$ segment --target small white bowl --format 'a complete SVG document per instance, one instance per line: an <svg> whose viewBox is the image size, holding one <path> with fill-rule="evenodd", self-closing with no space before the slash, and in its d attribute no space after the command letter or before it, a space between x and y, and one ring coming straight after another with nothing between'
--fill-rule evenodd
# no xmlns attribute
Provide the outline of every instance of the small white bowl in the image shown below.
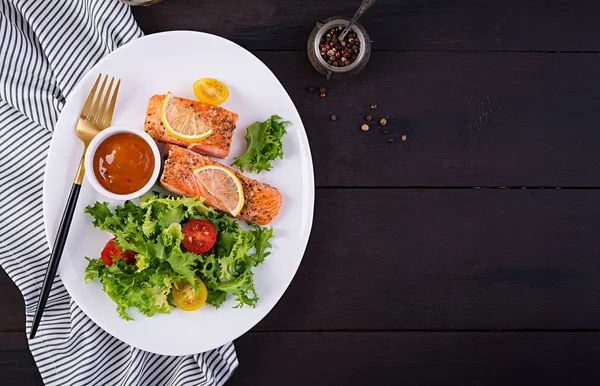
<svg viewBox="0 0 600 386"><path fill-rule="evenodd" d="M90 143L86 152L84 163L86 171L85 175L90 183L97 192L108 198L116 200L130 200L138 197L150 190L157 180L161 169L162 160L159 149L153 138L143 131L134 127L124 126L112 126L98 133ZM119 133L128 133L136 135L143 139L151 147L154 157L154 169L150 180L138 191L128 194L116 194L109 191L103 187L97 179L93 170L93 161L94 155L98 147L106 138Z"/></svg>

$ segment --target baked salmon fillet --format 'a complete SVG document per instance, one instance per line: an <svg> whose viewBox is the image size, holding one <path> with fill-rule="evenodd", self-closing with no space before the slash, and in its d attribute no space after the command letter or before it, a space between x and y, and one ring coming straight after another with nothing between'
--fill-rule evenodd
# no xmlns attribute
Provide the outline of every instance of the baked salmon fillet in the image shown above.
<svg viewBox="0 0 600 386"><path fill-rule="evenodd" d="M201 102L183 98L173 97L178 101L189 105L204 119L206 123L212 130L212 134L205 139L195 142L188 142L171 136L165 129L161 119L162 111L162 105L165 95L155 95L150 98L145 118L144 129L151 137L159 141L179 145L200 153L219 158L223 158L227 157L230 151L233 133L236 127L238 115L221 107L208 104Z"/></svg>
<svg viewBox="0 0 600 386"><path fill-rule="evenodd" d="M163 172L160 181L162 186L167 190L175 194L188 197L203 197L205 203L221 210L226 211L219 199L209 193L197 179L193 170L206 165L218 165L233 171L242 184L245 203L237 218L262 225L270 223L278 214L282 204L282 198L280 192L275 188L267 184L255 181L232 169L197 153L178 146L166 145L165 154L167 158L164 163Z"/></svg>

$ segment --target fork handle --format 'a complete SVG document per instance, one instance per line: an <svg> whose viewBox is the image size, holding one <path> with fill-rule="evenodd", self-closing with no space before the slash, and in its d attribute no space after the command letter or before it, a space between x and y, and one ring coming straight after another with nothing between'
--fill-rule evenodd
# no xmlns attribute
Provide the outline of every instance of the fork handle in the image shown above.
<svg viewBox="0 0 600 386"><path fill-rule="evenodd" d="M30 332L30 339L34 339L47 302L60 261L61 256L65 245L80 191L84 172L83 163L83 156L76 177L71 189L63 215L59 227L45 276Z"/></svg>
<svg viewBox="0 0 600 386"><path fill-rule="evenodd" d="M83 154L81 158L74 182L74 184L82 185L83 178L85 171L84 163L85 155L87 151L87 145L84 146Z"/></svg>

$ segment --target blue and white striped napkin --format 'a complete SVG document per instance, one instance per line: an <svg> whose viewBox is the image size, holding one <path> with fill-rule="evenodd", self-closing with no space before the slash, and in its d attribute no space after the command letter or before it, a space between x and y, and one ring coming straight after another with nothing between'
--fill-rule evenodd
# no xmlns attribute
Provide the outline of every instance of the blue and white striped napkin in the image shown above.
<svg viewBox="0 0 600 386"><path fill-rule="evenodd" d="M0 264L21 290L26 304L26 323L29 330L50 254L43 227L42 202L42 186L45 162L54 124L65 101L81 77L100 59L116 48L143 35L127 6L113 0L0 0L0 208ZM228 380L238 364L233 343L208 352L179 357L157 355L131 347L101 330L73 302L57 276L36 338L29 341L30 349L46 385L120 385L129 386L222 385Z"/></svg>

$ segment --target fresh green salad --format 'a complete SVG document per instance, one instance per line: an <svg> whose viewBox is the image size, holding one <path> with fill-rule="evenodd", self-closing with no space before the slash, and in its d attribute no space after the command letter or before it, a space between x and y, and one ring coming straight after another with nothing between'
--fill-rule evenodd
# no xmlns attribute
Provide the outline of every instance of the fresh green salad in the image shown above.
<svg viewBox="0 0 600 386"><path fill-rule="evenodd" d="M258 299L254 286L252 268L262 263L269 252L272 229L249 224L246 230L227 215L203 204L203 200L199 198L170 197L148 194L141 197L139 206L130 200L112 210L107 203L97 202L84 210L93 217L93 225L116 236L108 242L99 258L89 258L85 274L86 281L99 278L104 290L117 305L117 309L121 317L130 320L127 310L136 306L144 315L151 316L158 312L168 313L176 306L186 310L196 309L206 302L218 308L232 294L237 301L236 308L246 305L254 307Z"/></svg>
<svg viewBox="0 0 600 386"><path fill-rule="evenodd" d="M232 165L237 166L243 173L246 167L251 172L255 171L259 173L263 170L271 171L273 161L277 158L283 159L284 153L282 139L284 134L286 134L285 125L290 123L287 121L282 121L282 118L277 115L273 115L264 122L256 122L248 127L246 136L247 146L246 151L239 156L234 158Z"/></svg>

